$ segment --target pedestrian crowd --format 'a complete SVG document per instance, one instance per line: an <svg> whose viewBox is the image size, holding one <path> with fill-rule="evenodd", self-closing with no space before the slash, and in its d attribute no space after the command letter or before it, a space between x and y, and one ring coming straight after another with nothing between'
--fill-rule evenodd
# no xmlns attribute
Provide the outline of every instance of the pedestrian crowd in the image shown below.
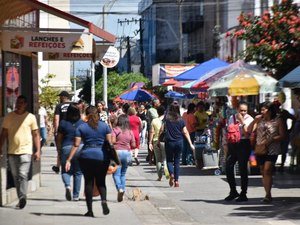
<svg viewBox="0 0 300 225"><path fill-rule="evenodd" d="M112 176L116 189L117 202L122 202L126 187L126 174L128 167L134 165L139 166L140 162L138 157L140 148L147 145L148 152L146 160L150 165L156 165L157 181L161 181L164 176L168 179L169 187L180 187L180 171L181 165L198 165L197 156L197 148L195 140L206 133L216 112L211 113L209 104L202 101L188 104L187 111L181 114L181 104L176 100L165 106L156 98L152 102L136 103L116 103L109 109L104 101L98 101L96 106L86 106L82 100L76 103L69 101L70 95L66 90L59 93L60 103L56 105L54 113L53 129L57 153L57 160L52 169L55 173L60 173L65 189L65 198L69 201L79 201L80 195L81 181L84 177L84 192L87 209L85 216L94 217L93 208L93 199L95 191L99 192L103 214L108 215L110 211L107 202L106 175L111 171L111 167L115 168ZM262 201L269 204L272 200L271 190L273 174L278 155L282 154L279 171L283 171L289 144L292 146L292 156L296 159L299 167L299 140L300 127L299 117L281 108L278 102L266 102L262 103L256 115L250 115L247 103L241 101L222 126L224 134L219 136L225 140L219 141L219 148L224 152L225 166L224 172L230 189L229 194L224 200L241 202L248 201L247 193L248 185L248 168L249 158L254 148L262 179L265 195ZM32 159L39 160L42 146L47 145L47 134L49 122L46 110L41 106L39 112L40 127L34 115L26 111L27 101L26 96L18 96L14 111L5 116L0 137L0 155L3 155L2 147L8 140L8 159L19 200L17 207L23 209L26 205L27 197L28 175ZM235 167L237 162L241 179L241 191L238 192L235 177ZM286 125L290 118L293 126Z"/></svg>

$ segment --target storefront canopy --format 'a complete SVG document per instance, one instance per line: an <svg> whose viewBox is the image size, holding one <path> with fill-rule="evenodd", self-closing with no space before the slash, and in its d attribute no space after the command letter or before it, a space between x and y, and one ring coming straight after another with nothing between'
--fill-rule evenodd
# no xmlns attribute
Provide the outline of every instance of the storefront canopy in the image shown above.
<svg viewBox="0 0 300 225"><path fill-rule="evenodd" d="M14 19L18 17L26 14L35 10L41 10L45 12L67 20L83 27L88 28L89 32L98 37L110 43L115 43L116 37L109 33L98 27L92 23L55 8L43 3L36 0L0 0L0 25L2 25L6 20L10 19Z"/></svg>
<svg viewBox="0 0 300 225"><path fill-rule="evenodd" d="M228 63L217 58L215 58L198 65L193 68L186 71L180 74L173 79L182 81L185 80L189 80L191 81L199 79L200 77L213 70L219 67L223 67L229 65Z"/></svg>

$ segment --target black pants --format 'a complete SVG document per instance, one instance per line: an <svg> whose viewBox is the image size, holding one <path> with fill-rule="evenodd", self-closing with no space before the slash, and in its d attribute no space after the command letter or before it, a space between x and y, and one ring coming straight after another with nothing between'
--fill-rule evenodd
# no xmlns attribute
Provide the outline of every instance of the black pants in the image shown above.
<svg viewBox="0 0 300 225"><path fill-rule="evenodd" d="M240 175L241 177L241 194L245 194L247 193L248 181L248 163L251 151L251 147L249 139L240 139L242 140L238 143L231 144L230 142L228 145L228 154L226 160L226 175L228 183L230 187L230 191L232 192L236 192L236 183L234 173L234 167L236 162L238 162Z"/></svg>
<svg viewBox="0 0 300 225"><path fill-rule="evenodd" d="M102 201L106 201L107 192L106 189L106 176L109 164L109 162L102 161L89 159L85 159L79 158L80 167L84 176L85 184L85 194L88 211L92 211L93 191L94 181L96 181L96 184Z"/></svg>

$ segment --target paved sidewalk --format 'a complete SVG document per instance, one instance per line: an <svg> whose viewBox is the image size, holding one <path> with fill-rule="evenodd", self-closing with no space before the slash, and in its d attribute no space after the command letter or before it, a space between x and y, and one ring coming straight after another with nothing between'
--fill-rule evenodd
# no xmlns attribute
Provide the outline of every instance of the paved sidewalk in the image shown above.
<svg viewBox="0 0 300 225"><path fill-rule="evenodd" d="M227 203L222 200L228 193L228 185L224 176L214 176L212 171L202 171L191 166L185 166L181 167L180 188L170 188L166 179L161 182L156 181L155 166L150 166L145 162L146 150L142 149L139 154L141 165L129 167L127 174L127 188L123 202L117 203L117 193L111 175L107 176L108 204L111 213L107 216L103 216L99 198L95 198L93 209L96 218L87 218L82 215L87 211L82 188L81 193L81 200L77 202L70 202L65 200L65 189L60 175L54 173L51 168L56 161L56 151L54 147L47 147L43 149L41 178L43 187L28 195L28 202L25 208L21 210L15 208L17 201L0 209L0 224L7 225L59 225L72 224L107 225L194 225L199 224L210 225L223 225L227 224L234 225L289 225L300 224L299 212L300 208L299 200L300 196L300 175L276 174L274 181L273 194L275 198L272 205L264 205L259 202L264 193L260 176L249 176L249 202L238 204L234 202ZM132 201L133 190L142 190L141 201ZM144 200L145 196L149 196L149 200Z"/></svg>
<svg viewBox="0 0 300 225"><path fill-rule="evenodd" d="M168 224L151 203L152 202L146 200L140 201L135 201L131 200L133 187L128 189L124 197L124 201L120 203L117 202L117 193L113 181L112 176L107 176L108 204L111 213L105 217L102 213L101 203L99 197L95 198L93 205L94 214L96 218L89 218L82 216L87 211L83 193L83 186L81 190L81 198L79 202L69 201L65 201L65 189L60 175L54 173L51 169L56 160L56 151L54 147L45 147L43 149L41 175L42 185L37 191L29 194L27 204L25 208L21 210L15 208L17 201L4 207L0 208L0 224L7 225L53 225L76 224L87 224L91 225L108 224L112 225L116 224L129 225L154 224ZM128 171L132 180L131 187L137 182L144 179L135 171L135 167L130 167Z"/></svg>

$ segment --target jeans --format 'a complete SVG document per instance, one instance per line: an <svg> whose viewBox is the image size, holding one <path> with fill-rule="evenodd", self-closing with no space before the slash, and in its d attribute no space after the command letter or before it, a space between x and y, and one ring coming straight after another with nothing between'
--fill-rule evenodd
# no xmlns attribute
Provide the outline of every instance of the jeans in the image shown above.
<svg viewBox="0 0 300 225"><path fill-rule="evenodd" d="M27 193L28 189L28 176L32 160L32 155L27 154L24 154L20 155L8 155L8 160L11 171L16 189L17 191L18 198L26 198Z"/></svg>
<svg viewBox="0 0 300 225"><path fill-rule="evenodd" d="M242 140L238 143L230 144L229 142L228 147L228 154L226 160L226 176L230 187L230 191L233 193L236 192L236 185L234 173L234 167L236 162L238 162L239 166L239 170L241 178L241 194L245 194L247 193L248 181L248 163L251 151L250 139L240 139Z"/></svg>
<svg viewBox="0 0 300 225"><path fill-rule="evenodd" d="M81 184L82 174L79 163L78 158L79 153L83 145L80 145L76 153L72 159L71 162L71 167L69 171L67 173L65 170L66 159L67 159L71 150L72 146L73 145L69 145L67 146L63 146L62 149L61 158L62 174L61 174L63 182L64 182L65 188L67 188L71 187L71 178L73 175L73 198L78 198L80 193Z"/></svg>
<svg viewBox="0 0 300 225"><path fill-rule="evenodd" d="M41 147L45 145L46 145L47 137L47 128L45 127L40 127L41 142Z"/></svg>
<svg viewBox="0 0 300 225"><path fill-rule="evenodd" d="M193 154L191 149L189 143L186 138L184 138L183 143L182 158L181 156L182 160L182 164L185 165L187 164L192 165L193 163ZM191 133L190 134L190 138L193 144L194 142L195 136L195 132Z"/></svg>
<svg viewBox="0 0 300 225"><path fill-rule="evenodd" d="M178 181L179 177L180 165L180 159L183 146L183 140L178 140L180 141L173 141L171 142L167 141L165 142L165 146L167 165L168 169L171 176L174 176L175 181Z"/></svg>
<svg viewBox="0 0 300 225"><path fill-rule="evenodd" d="M117 170L116 171L113 175L113 177L116 187L117 191L120 191L121 188L124 192L125 191L126 181L126 177L125 177L127 169L128 169L128 160L129 156L131 159L131 153L127 150L117 150L117 153L121 163L121 165L119 165Z"/></svg>
<svg viewBox="0 0 300 225"><path fill-rule="evenodd" d="M157 146L158 140L154 141L153 140L153 145L154 153L156 160L156 168L158 177L161 178L163 176L164 172L164 167L166 167L167 166L166 161L166 156L165 149L163 144L160 145L160 147Z"/></svg>

